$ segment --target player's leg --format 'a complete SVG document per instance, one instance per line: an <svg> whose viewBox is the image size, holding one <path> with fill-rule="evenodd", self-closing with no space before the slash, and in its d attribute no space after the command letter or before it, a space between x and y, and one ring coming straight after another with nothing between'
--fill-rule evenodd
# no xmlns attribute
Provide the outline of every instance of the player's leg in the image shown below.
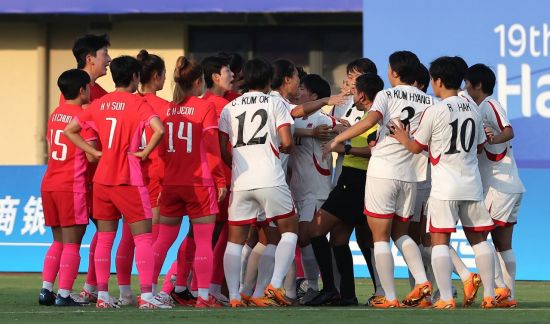
<svg viewBox="0 0 550 324"><path fill-rule="evenodd" d="M257 240L257 242L251 250L251 252L246 263L246 269L243 270L244 274L243 282L241 286L241 295L246 303L251 298L254 292L259 272L259 264L267 245L267 237L262 227L251 226L249 237L245 246L245 247ZM245 250L243 247L243 254Z"/></svg>
<svg viewBox="0 0 550 324"><path fill-rule="evenodd" d="M317 200L312 200L303 206L300 211L300 217L298 238L298 242L300 254L300 259L308 289L306 291L301 302L304 303L312 299L319 289L318 286L319 270L311 242L310 229L312 224L312 220L316 212L317 208L322 206L317 206Z"/></svg>
<svg viewBox="0 0 550 324"><path fill-rule="evenodd" d="M212 243L213 249L213 270L210 285L210 294L216 298L220 302L227 305L230 301L222 293L222 286L224 281L223 264L223 257L227 243L228 227L227 221L228 217L228 209L230 193L230 188L228 188L228 192L224 200L218 204L219 208L219 212L216 216L216 225L214 231Z"/></svg>
<svg viewBox="0 0 550 324"><path fill-rule="evenodd" d="M168 251L175 241L179 233L183 216L172 216L170 212L168 216L161 215L159 218L158 229L158 236L152 246L154 258L153 283L155 287L158 283L158 278L166 258Z"/></svg>
<svg viewBox="0 0 550 324"><path fill-rule="evenodd" d="M97 284L95 266L94 257L95 253L95 249L97 245L97 226L96 221L93 217L93 196L92 191L93 186L91 186L90 190L86 195L86 199L89 210L88 211L89 219L92 221L94 234L90 243L89 249L88 260L88 267L84 286L80 294L81 299L88 302L95 303L97 302Z"/></svg>
<svg viewBox="0 0 550 324"><path fill-rule="evenodd" d="M131 287L131 274L134 256L135 244L134 246L133 238L128 222L122 222L122 235L117 249L115 261L116 275L120 293L120 305L131 305L135 303Z"/></svg>
<svg viewBox="0 0 550 324"><path fill-rule="evenodd" d="M363 216L364 223L355 225L355 237L363 256L365 259L374 290L376 290L377 284L376 277L374 273L374 266L372 261L373 257L373 245L372 234L369 227L366 223L366 220Z"/></svg>
<svg viewBox="0 0 550 324"><path fill-rule="evenodd" d="M258 273L256 283L252 297L251 302L258 306L262 306L264 301L255 299L263 299L265 289L269 284L273 275L275 263L275 253L279 242L281 238L281 236L277 228L274 223L271 222L259 227L259 232L265 235L266 241L267 241L266 246L259 260L258 267Z"/></svg>
<svg viewBox="0 0 550 324"><path fill-rule="evenodd" d="M51 228L54 240L48 249L44 258L44 261L42 275L42 288L39 297L39 304L49 306L54 304L56 297L53 292L53 288L57 274L59 271L61 257L63 249L63 242L60 218L60 212L58 211L57 204L52 192L41 192L44 215L45 225Z"/></svg>
<svg viewBox="0 0 550 324"><path fill-rule="evenodd" d="M108 285L109 281L111 265L111 253L118 226L118 220L104 220L98 218L97 222L98 228L98 239L94 257L96 272L98 295L96 307L101 308L114 308L119 307L112 303L111 297L109 295Z"/></svg>
<svg viewBox="0 0 550 324"><path fill-rule="evenodd" d="M343 222L339 222L331 231L331 236L333 236L332 247L338 270L341 276L340 287L340 295L341 297L339 305L344 306L356 306L358 303L355 292L355 286L353 266L353 259L349 244L349 239L354 228L351 224L347 224Z"/></svg>
<svg viewBox="0 0 550 324"><path fill-rule="evenodd" d="M193 228L191 224L189 226L189 231L178 249L176 279L175 286L170 296L180 305L187 306L196 304L196 298L193 296L188 288L188 279L190 276L194 261L196 248L194 237Z"/></svg>
<svg viewBox="0 0 550 324"><path fill-rule="evenodd" d="M75 279L77 278L79 265L80 265L80 247L82 239L86 230L86 224L78 224L61 228L63 240L63 251L60 259L59 282L59 286L58 295L56 301L56 306L79 306L83 304L76 301L70 297ZM84 220L85 218L87 221L87 217L84 206L83 211Z"/></svg>
<svg viewBox="0 0 550 324"><path fill-rule="evenodd" d="M257 246L258 240L258 231L256 228L255 223L251 225L246 244L244 246L242 251L240 284L241 290L245 284L245 278L248 267L248 263L252 254L252 250ZM253 277L254 286L257 275L257 263L255 263L252 271L254 272ZM263 248L261 248L260 256L267 241L262 242Z"/></svg>

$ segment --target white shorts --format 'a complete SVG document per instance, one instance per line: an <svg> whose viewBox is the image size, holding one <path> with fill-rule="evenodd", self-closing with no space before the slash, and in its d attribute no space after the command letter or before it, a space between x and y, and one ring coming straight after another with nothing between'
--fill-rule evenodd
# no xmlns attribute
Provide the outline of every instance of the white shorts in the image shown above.
<svg viewBox="0 0 550 324"><path fill-rule="evenodd" d="M364 214L371 217L389 219L396 218L406 223L413 215L413 211L416 192L416 182L408 182L397 180L371 177L367 175L365 189L365 209Z"/></svg>
<svg viewBox="0 0 550 324"><path fill-rule="evenodd" d="M428 188L424 189L417 189L416 194L415 200L413 217L409 220L412 222L416 222L417 223L421 222L421 217L426 216L427 206L427 202L430 194L431 188Z"/></svg>
<svg viewBox="0 0 550 324"><path fill-rule="evenodd" d="M296 212L294 206L288 186L282 186L263 188L241 191L232 191L230 199L228 213L228 225L244 225L256 223L262 224L284 218L294 216ZM260 212L262 209L265 213Z"/></svg>
<svg viewBox="0 0 550 324"><path fill-rule="evenodd" d="M489 188L489 189L485 196L485 204L488 211L496 226L503 227L516 225L517 221L518 212L522 200L523 194L521 193L505 193L497 191L493 188Z"/></svg>
<svg viewBox="0 0 550 324"><path fill-rule="evenodd" d="M295 201L296 207L299 217L299 222L311 222L315 214L321 207L325 201L320 199L310 198L312 199L299 200Z"/></svg>
<svg viewBox="0 0 550 324"><path fill-rule="evenodd" d="M427 223L427 230L432 233L447 233L456 232L456 225L459 219L464 229L476 232L491 231L494 227L493 222L483 202L483 201L446 200L440 200L433 197L428 198Z"/></svg>

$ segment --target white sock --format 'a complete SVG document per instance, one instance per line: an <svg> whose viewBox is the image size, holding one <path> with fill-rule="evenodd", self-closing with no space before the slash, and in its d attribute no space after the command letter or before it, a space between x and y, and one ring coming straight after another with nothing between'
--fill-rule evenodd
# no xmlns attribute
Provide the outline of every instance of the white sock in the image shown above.
<svg viewBox="0 0 550 324"><path fill-rule="evenodd" d="M133 294L130 285L119 285L120 297L131 297Z"/></svg>
<svg viewBox="0 0 550 324"><path fill-rule="evenodd" d="M53 290L54 283L49 282L45 281L43 281L42 289L46 289L50 291L54 291Z"/></svg>
<svg viewBox="0 0 550 324"><path fill-rule="evenodd" d="M510 248L509 250L498 252L499 262L500 262L503 274L503 277L507 287L511 290L511 298L514 299L515 297L515 288L516 266L516 259L514 251Z"/></svg>
<svg viewBox="0 0 550 324"><path fill-rule="evenodd" d="M495 270L495 275L494 279L496 288L505 288L507 287L504 281L503 276L503 272L501 268L500 261L499 261L495 247L493 244L489 244L490 247L492 251L494 258L495 267L494 272Z"/></svg>
<svg viewBox="0 0 550 324"><path fill-rule="evenodd" d="M293 261L289 268L289 269L284 279L283 286L285 290L286 296L287 297L291 299L296 299L297 295L296 294L296 265L294 261Z"/></svg>
<svg viewBox="0 0 550 324"><path fill-rule="evenodd" d="M449 301L453 299L452 290L452 283L451 279L452 271L452 264L448 245L437 245L432 248L431 258L431 262L436 281L440 292L440 299L444 301Z"/></svg>
<svg viewBox="0 0 550 324"><path fill-rule="evenodd" d="M144 300L149 300L153 299L154 296L152 292L148 292L150 293L141 293L141 299Z"/></svg>
<svg viewBox="0 0 550 324"><path fill-rule="evenodd" d="M255 289L253 295L254 298L256 298L264 296L264 291L271 279L273 274L275 263L275 255L277 246L273 244L268 244L264 250L259 260L258 267L258 272Z"/></svg>
<svg viewBox="0 0 550 324"><path fill-rule="evenodd" d="M211 283L209 287L209 290L210 294L215 295L221 294L221 285L217 284L213 284ZM200 296L200 292L199 290L199 294Z"/></svg>
<svg viewBox="0 0 550 324"><path fill-rule="evenodd" d="M451 246L449 246L450 253L451 259L455 273L457 273L459 276L462 282L464 282L470 278L471 273L465 265L464 263L458 255L455 249Z"/></svg>
<svg viewBox="0 0 550 324"><path fill-rule="evenodd" d="M193 296L193 297L197 298L198 296L198 290L196 291L190 290L192 291L190 291Z"/></svg>
<svg viewBox="0 0 550 324"><path fill-rule="evenodd" d="M426 283L427 279L423 263L421 254L417 244L407 235L402 235L398 240L394 242L398 249L402 254L412 275L414 276L416 284L421 284Z"/></svg>
<svg viewBox="0 0 550 324"><path fill-rule="evenodd" d="M273 273L273 277L271 279L271 285L275 288L281 288L284 279L294 259L297 240L298 238L297 234L290 232L286 232L281 234L281 240L280 240L275 253L275 264Z"/></svg>
<svg viewBox="0 0 550 324"><path fill-rule="evenodd" d="M174 288L176 293L179 293L185 291L187 288L187 286L177 286L177 284Z"/></svg>
<svg viewBox="0 0 550 324"><path fill-rule="evenodd" d="M64 298L65 298L69 297L70 293L70 290L63 289L59 289L58 291L58 295L59 295Z"/></svg>
<svg viewBox="0 0 550 324"><path fill-rule="evenodd" d="M341 277L339 272L338 269L335 257L334 256L333 250L331 248L332 262L333 273L334 283L336 288L339 293L340 291L340 285Z"/></svg>
<svg viewBox="0 0 550 324"><path fill-rule="evenodd" d="M207 288L198 288L198 296L205 300L208 300L209 298L209 289Z"/></svg>
<svg viewBox="0 0 550 324"><path fill-rule="evenodd" d="M484 297L490 297L494 298L494 279L495 275L494 254L492 249L487 241L482 242L472 246L475 256L476 266L479 272L484 288Z"/></svg>
<svg viewBox="0 0 550 324"><path fill-rule="evenodd" d="M109 302L109 300L110 300L108 291L98 291L98 299L102 299L101 300Z"/></svg>
<svg viewBox="0 0 550 324"><path fill-rule="evenodd" d="M378 273L376 266L375 254L374 253L374 248L371 248L371 260L373 267L373 274L375 282L375 293L373 293L377 296L385 296L385 293L382 287Z"/></svg>
<svg viewBox="0 0 550 324"><path fill-rule="evenodd" d="M241 257L243 245L234 243L232 242L228 242L226 248L223 261L224 266L224 270L229 292L229 297L232 301L232 299L241 300L239 292L240 277Z"/></svg>
<svg viewBox="0 0 550 324"><path fill-rule="evenodd" d="M421 247L421 252L424 264L426 271L426 275L430 283L435 286L436 282L435 277L433 270L433 268L431 263L431 259L432 247L430 246L425 248L422 244Z"/></svg>
<svg viewBox="0 0 550 324"><path fill-rule="evenodd" d="M244 284L244 278L246 274L247 266L249 258L250 255L253 249L247 244L245 244L242 251L241 260L241 264L240 283L241 288Z"/></svg>
<svg viewBox="0 0 550 324"><path fill-rule="evenodd" d="M393 256L392 256L389 242L383 241L374 242L374 254L376 262L376 266L380 281L385 293L386 298L391 301L395 300L396 298L394 279L394 265Z"/></svg>
<svg viewBox="0 0 550 324"><path fill-rule="evenodd" d="M258 268L261 257L266 247L263 243L258 242L251 251L246 265L246 269L244 272L244 280L241 286L241 292L250 297L253 293L256 285L256 281L258 276Z"/></svg>
<svg viewBox="0 0 550 324"><path fill-rule="evenodd" d="M309 244L301 249L301 256L302 264L304 272L305 279L307 280L308 287L318 292L318 287L319 269L317 264L312 246Z"/></svg>
<svg viewBox="0 0 550 324"><path fill-rule="evenodd" d="M97 287L89 284L87 283L85 283L83 289L85 290L89 293L93 293L97 291Z"/></svg>

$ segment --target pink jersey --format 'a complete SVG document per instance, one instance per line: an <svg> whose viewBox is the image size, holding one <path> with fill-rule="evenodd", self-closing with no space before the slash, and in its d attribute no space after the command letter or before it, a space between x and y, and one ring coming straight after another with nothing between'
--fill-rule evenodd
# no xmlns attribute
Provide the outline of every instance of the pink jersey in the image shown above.
<svg viewBox="0 0 550 324"><path fill-rule="evenodd" d="M164 118L164 125L166 133L159 147L159 154L164 161L165 169L165 176L163 180L163 185L191 186L215 186L219 188L226 186L219 147L218 132L218 125L214 105L208 101L195 97L187 97L181 103L171 105Z"/></svg>
<svg viewBox="0 0 550 324"><path fill-rule="evenodd" d="M78 148L64 135L63 131L67 125L72 119L83 111L81 106L69 104L65 103L56 108L49 118L46 137L47 137L49 146L49 157L47 169L42 182L41 191L58 191L86 193L86 172L87 160L84 152ZM81 130L81 135L85 141L90 141L94 140L98 137L92 129Z"/></svg>
<svg viewBox="0 0 550 324"><path fill-rule="evenodd" d="M157 117L153 109L145 100L130 93L117 91L110 93L95 101L76 118L82 128L92 128L99 134L99 138L102 145L102 155L92 182L106 185L123 185L144 186L144 181L141 166L141 160L131 153L139 151L142 136L144 129L149 123L152 118Z"/></svg>

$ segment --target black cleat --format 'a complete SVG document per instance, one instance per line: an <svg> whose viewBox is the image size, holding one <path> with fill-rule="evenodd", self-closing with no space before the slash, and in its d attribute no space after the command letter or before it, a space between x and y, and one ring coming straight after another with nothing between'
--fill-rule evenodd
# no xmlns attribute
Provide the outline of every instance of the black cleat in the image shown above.
<svg viewBox="0 0 550 324"><path fill-rule="evenodd" d="M88 305L88 303L84 303L75 301L71 296L65 297L63 297L58 294L56 299L55 300L55 306L62 306L60 307L69 306L81 306Z"/></svg>
<svg viewBox="0 0 550 324"><path fill-rule="evenodd" d="M323 289L310 301L306 303L305 304L305 305L310 306L320 306L335 303L339 303L338 302L340 298L339 294L336 290L332 291L330 291Z"/></svg>
<svg viewBox="0 0 550 324"><path fill-rule="evenodd" d="M308 288L307 287L307 280L304 278L300 278L296 279L296 291L297 299L300 299L305 295Z"/></svg>
<svg viewBox="0 0 550 324"><path fill-rule="evenodd" d="M185 306L193 306L196 304L197 298L194 297L188 289L187 289L182 292L177 292L176 293L175 288L171 291L170 295L175 302L180 305Z"/></svg>
<svg viewBox="0 0 550 324"><path fill-rule="evenodd" d="M53 292L45 288L42 288L40 292L39 299L39 304L42 305L46 306L50 306L55 304L56 296Z"/></svg>
<svg viewBox="0 0 550 324"><path fill-rule="evenodd" d="M358 306L358 301L356 297L352 297L354 298L341 298L338 304L338 306Z"/></svg>

